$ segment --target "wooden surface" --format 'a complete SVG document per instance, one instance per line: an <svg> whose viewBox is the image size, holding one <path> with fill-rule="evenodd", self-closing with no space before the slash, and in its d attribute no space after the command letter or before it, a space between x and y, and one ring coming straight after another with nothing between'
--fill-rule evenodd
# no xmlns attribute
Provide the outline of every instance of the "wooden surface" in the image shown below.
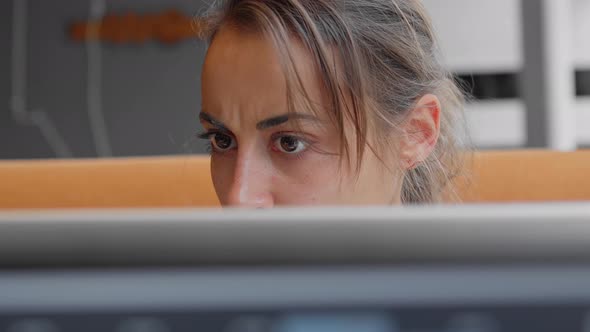
<svg viewBox="0 0 590 332"><path fill-rule="evenodd" d="M178 156L172 157L69 160L16 161L0 161L0 208L19 208L154 207L206 207L219 206L210 177L209 157ZM464 203L564 201L590 201L590 151L567 153L531 150L527 151L504 151L476 153L466 166L471 177L467 182L464 178L458 180L458 193Z"/></svg>

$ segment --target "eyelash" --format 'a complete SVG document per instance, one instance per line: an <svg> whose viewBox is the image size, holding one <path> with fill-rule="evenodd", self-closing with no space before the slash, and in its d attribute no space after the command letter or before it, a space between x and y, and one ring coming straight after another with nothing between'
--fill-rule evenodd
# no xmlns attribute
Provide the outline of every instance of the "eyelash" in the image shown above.
<svg viewBox="0 0 590 332"><path fill-rule="evenodd" d="M198 139L209 140L213 135L220 134L226 135L231 137L232 135L226 132L217 130L210 130L205 132L197 134L196 136Z"/></svg>
<svg viewBox="0 0 590 332"><path fill-rule="evenodd" d="M313 142L298 135L288 132L279 132L272 135L269 145L270 145L270 149L285 156L299 159L305 153L313 146ZM300 152L291 154L283 152L277 149L274 145L275 141L285 137L291 137L299 141L305 145L305 149ZM217 134L227 135L234 140L236 139L230 134L226 132L218 130L209 130L196 136L197 138L210 141L213 136ZM213 143L209 142L207 149L209 153L226 153L231 150L223 151L218 151L213 147Z"/></svg>

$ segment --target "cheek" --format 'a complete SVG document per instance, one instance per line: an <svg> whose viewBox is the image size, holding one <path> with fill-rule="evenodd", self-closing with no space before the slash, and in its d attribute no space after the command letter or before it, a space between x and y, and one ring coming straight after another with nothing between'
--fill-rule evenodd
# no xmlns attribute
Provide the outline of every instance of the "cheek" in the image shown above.
<svg viewBox="0 0 590 332"><path fill-rule="evenodd" d="M276 176L272 176L273 192L277 205L306 205L331 204L341 201L338 186L340 179L340 174L338 168L338 158L323 156L294 162L280 172Z"/></svg>

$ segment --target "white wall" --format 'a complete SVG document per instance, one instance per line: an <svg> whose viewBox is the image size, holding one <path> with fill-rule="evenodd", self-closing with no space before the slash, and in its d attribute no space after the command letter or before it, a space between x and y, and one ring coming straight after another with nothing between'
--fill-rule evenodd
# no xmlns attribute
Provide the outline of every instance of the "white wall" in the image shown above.
<svg viewBox="0 0 590 332"><path fill-rule="evenodd" d="M481 148L504 148L523 147L526 143L525 128L526 130L525 107L522 101L516 100L501 100L475 103L467 105L466 110L466 115L472 140L475 146ZM585 146L590 146L590 97L580 97L575 104L577 119L576 123L577 127L577 139L579 144Z"/></svg>
<svg viewBox="0 0 590 332"><path fill-rule="evenodd" d="M444 54L451 69L462 72L513 71L521 68L522 62L521 17L520 0L423 0L432 17L439 36ZM590 69L590 0L561 0L565 1L573 1L574 13L574 50L576 67L580 69Z"/></svg>
<svg viewBox="0 0 590 332"><path fill-rule="evenodd" d="M590 0L573 0L575 9L574 16L574 28L575 32L574 36L575 54L575 60L577 68L580 69L590 70Z"/></svg>
<svg viewBox="0 0 590 332"><path fill-rule="evenodd" d="M442 49L449 66L454 72L485 72L506 71L511 72L521 68L522 57L520 31L520 0L423 0L431 15L440 39Z"/></svg>
<svg viewBox="0 0 590 332"><path fill-rule="evenodd" d="M447 64L453 72L467 73L520 72L523 58L521 28L522 20L521 15L520 0L423 0L432 17ZM526 141L525 107L520 100L504 100L500 101L489 101L468 105L467 116L472 138L475 144L480 147L519 147L524 145ZM590 0L561 0L574 2L574 62L577 70L590 70ZM577 136L580 145L590 145L590 97L578 98L576 103L577 121Z"/></svg>

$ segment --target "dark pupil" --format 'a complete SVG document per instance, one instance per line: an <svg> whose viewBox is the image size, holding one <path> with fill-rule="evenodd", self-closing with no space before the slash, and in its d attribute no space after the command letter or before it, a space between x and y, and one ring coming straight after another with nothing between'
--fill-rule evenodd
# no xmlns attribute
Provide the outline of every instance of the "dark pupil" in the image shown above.
<svg viewBox="0 0 590 332"><path fill-rule="evenodd" d="M282 137L280 141L280 144L283 150L289 152L297 151L298 141L296 138L292 137Z"/></svg>
<svg viewBox="0 0 590 332"><path fill-rule="evenodd" d="M215 134L214 140L215 138L215 143L219 149L228 149L231 145L231 137L227 136L229 135L219 134Z"/></svg>

